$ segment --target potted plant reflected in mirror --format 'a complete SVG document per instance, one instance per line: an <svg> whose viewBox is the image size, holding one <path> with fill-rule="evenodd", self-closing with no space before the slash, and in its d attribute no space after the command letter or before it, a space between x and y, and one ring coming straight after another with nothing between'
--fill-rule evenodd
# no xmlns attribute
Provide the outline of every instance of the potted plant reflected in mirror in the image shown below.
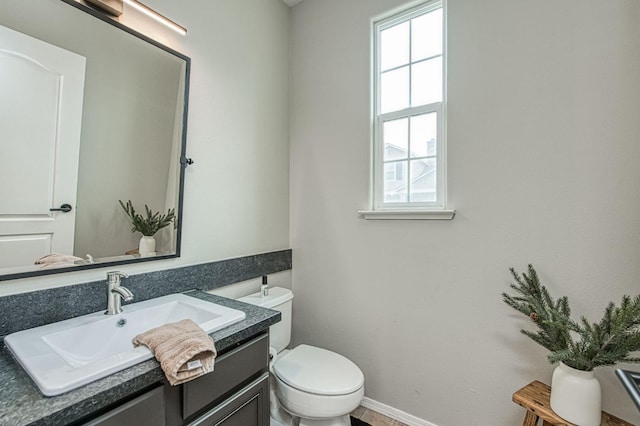
<svg viewBox="0 0 640 426"><path fill-rule="evenodd" d="M520 276L512 267L510 270L515 282L510 285L517 295L502 294L504 302L530 319L538 328L537 332L521 330L521 332L550 351L548 359L551 364L559 363L552 375L550 406L559 416L572 423L583 426L599 426L601 422L601 391L600 384L593 371L597 367L614 365L620 362L640 363L640 358L631 357L629 353L640 350L640 294L632 298L627 295L623 296L619 307L611 301L606 307L602 319L596 323L590 323L584 316L577 321L572 320L567 296L554 300L545 286L541 285L539 278L533 266L529 264L528 271Z"/></svg>
<svg viewBox="0 0 640 426"><path fill-rule="evenodd" d="M161 229L175 222L175 209L168 209L166 214L151 211L145 203L145 215L136 212L131 200L128 200L126 204L119 200L121 206L131 221L132 226L131 231L133 233L138 232L142 233L139 245L139 253L141 257L152 256L156 254L156 245L155 234Z"/></svg>

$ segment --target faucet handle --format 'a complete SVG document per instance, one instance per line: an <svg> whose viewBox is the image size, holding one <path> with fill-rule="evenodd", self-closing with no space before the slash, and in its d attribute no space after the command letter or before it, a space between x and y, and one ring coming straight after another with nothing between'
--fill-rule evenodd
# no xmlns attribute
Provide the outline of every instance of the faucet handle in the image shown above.
<svg viewBox="0 0 640 426"><path fill-rule="evenodd" d="M107 283L112 284L116 284L120 282L121 278L128 278L128 274L124 273L120 271L113 271L107 273Z"/></svg>

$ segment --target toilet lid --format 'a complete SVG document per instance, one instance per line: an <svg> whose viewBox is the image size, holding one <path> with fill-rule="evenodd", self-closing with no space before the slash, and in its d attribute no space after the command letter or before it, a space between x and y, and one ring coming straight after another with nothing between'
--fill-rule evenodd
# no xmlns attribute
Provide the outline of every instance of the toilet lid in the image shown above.
<svg viewBox="0 0 640 426"><path fill-rule="evenodd" d="M355 392L364 385L364 376L362 372L353 362L341 355L324 349L306 345L299 345L277 361L273 366L274 372L283 382L292 387L305 392L323 395L341 395Z"/></svg>

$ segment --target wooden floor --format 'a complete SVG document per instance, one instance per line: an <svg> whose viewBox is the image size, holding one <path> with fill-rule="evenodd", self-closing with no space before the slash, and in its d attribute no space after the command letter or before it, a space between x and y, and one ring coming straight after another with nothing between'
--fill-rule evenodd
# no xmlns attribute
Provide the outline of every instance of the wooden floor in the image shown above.
<svg viewBox="0 0 640 426"><path fill-rule="evenodd" d="M350 415L361 420L373 426L407 426L407 425L399 421L390 418L370 409L365 408L361 406L354 410Z"/></svg>

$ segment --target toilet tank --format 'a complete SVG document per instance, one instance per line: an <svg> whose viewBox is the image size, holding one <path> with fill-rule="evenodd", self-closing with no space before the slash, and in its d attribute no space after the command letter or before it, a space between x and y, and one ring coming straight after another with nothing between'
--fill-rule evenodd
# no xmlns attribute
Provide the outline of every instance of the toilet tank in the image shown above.
<svg viewBox="0 0 640 426"><path fill-rule="evenodd" d="M270 287L268 295L264 296L261 292L255 293L249 295L238 299L239 301L271 309L281 312L281 321L269 327L270 337L270 346L275 348L279 353L289 345L291 338L292 298L293 300L293 294L291 290L279 287Z"/></svg>

